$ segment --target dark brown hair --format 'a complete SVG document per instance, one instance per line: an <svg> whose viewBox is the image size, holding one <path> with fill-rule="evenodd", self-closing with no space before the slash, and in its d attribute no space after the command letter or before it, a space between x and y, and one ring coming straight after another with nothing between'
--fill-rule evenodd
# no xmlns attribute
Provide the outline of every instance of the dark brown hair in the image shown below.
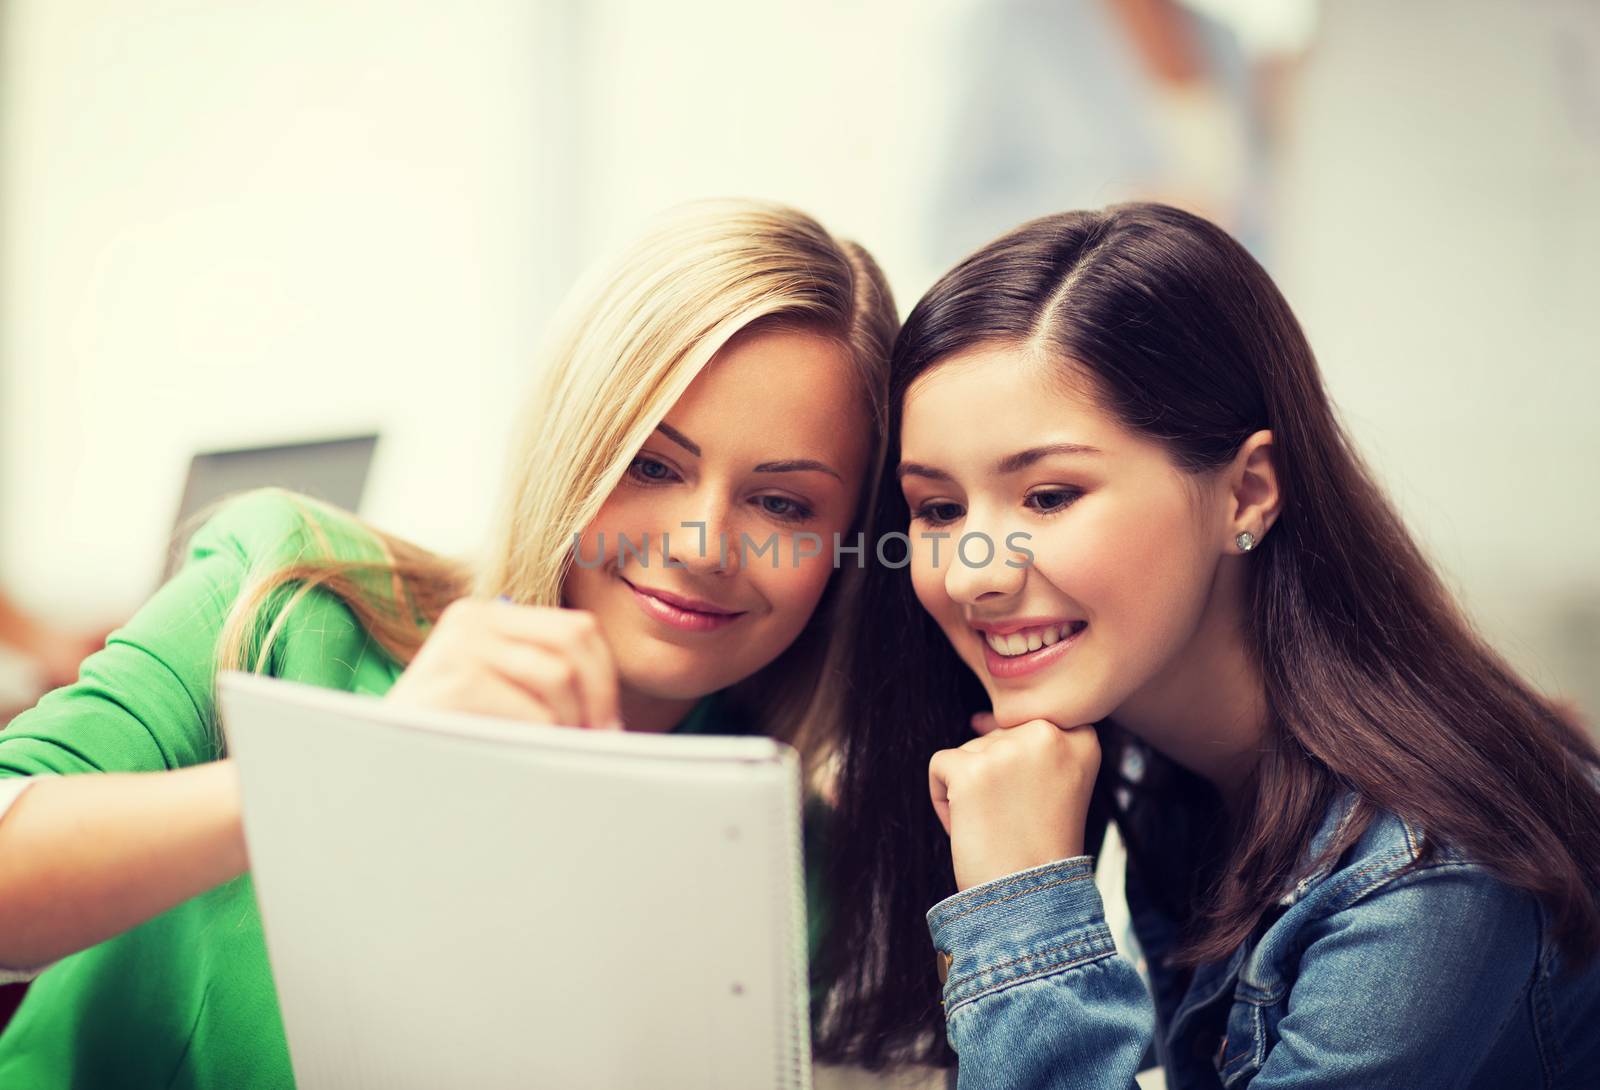
<svg viewBox="0 0 1600 1090"><path fill-rule="evenodd" d="M1424 859L1447 843L1544 904L1557 941L1578 961L1600 946L1600 793L1594 784L1595 749L1476 636L1355 452L1334 416L1309 346L1287 304L1262 268L1225 232L1198 217L1162 205L1136 204L1036 219L980 250L945 275L916 306L897 339L892 363L890 447L875 520L881 532L906 528L909 513L892 477L898 459L902 402L910 383L954 354L982 344L1044 342L1073 373L1090 375L1102 406L1126 427L1164 444L1176 466L1199 475L1228 464L1249 434L1271 428L1283 502L1280 516L1248 561L1247 638L1264 680L1270 738L1237 821L1228 827L1208 786L1173 766L1145 778L1141 790L1167 792L1196 816L1191 829L1150 831L1118 814L1133 866L1159 887L1186 925L1180 958L1191 964L1219 959L1246 939L1306 860L1307 846L1335 798L1353 789L1357 809L1317 863L1338 858L1381 811L1396 813L1424 831ZM837 825L828 862L835 914L819 974L833 985L818 1021L819 1054L873 1065L908 1056L950 1063L924 912L954 890L948 843L928 803L926 769L931 753L967 740L969 714L988 707L984 691L916 602L906 573L879 566L871 573L853 687L861 707L842 742ZM1105 827L1123 739L1110 723L1100 726L1107 752L1091 820L1091 846Z"/></svg>

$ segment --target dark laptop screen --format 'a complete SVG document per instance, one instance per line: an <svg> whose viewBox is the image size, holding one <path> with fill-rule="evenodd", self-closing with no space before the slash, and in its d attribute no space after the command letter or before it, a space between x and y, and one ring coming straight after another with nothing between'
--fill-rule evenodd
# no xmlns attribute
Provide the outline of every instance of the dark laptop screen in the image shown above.
<svg viewBox="0 0 1600 1090"><path fill-rule="evenodd" d="M193 458L176 520L163 575L163 582L181 565L186 536L195 529L189 522L198 513L227 495L273 485L309 495L352 511L358 511L378 437L370 434L330 440L200 453Z"/></svg>

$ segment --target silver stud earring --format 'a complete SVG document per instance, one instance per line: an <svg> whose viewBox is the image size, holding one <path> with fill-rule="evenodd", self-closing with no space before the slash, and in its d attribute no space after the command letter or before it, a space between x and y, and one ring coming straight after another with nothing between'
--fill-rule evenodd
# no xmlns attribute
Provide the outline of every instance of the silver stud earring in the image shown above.
<svg viewBox="0 0 1600 1090"><path fill-rule="evenodd" d="M1256 543L1256 538L1248 531L1243 531L1238 534L1235 539L1235 543L1241 552L1247 553L1255 547Z"/></svg>

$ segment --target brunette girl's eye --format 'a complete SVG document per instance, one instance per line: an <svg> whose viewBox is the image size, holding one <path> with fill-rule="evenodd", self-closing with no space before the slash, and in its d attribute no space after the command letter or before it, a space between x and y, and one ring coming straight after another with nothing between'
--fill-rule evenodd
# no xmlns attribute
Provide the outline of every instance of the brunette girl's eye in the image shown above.
<svg viewBox="0 0 1600 1090"><path fill-rule="evenodd" d="M766 514L784 521L802 522L810 519L815 514L811 508L791 498L775 495L767 495L756 498L756 502Z"/></svg>
<svg viewBox="0 0 1600 1090"><path fill-rule="evenodd" d="M1063 510L1081 497L1082 493L1074 489L1047 489L1032 493L1027 497L1025 504L1044 514L1051 514Z"/></svg>
<svg viewBox="0 0 1600 1090"><path fill-rule="evenodd" d="M663 483L675 479L675 473L668 465L656 459L641 455L634 458L630 464L628 472L631 477L646 483Z"/></svg>
<svg viewBox="0 0 1600 1090"><path fill-rule="evenodd" d="M956 521L965 513L961 505L949 502L933 502L918 507L912 516L915 520L934 525L942 525Z"/></svg>

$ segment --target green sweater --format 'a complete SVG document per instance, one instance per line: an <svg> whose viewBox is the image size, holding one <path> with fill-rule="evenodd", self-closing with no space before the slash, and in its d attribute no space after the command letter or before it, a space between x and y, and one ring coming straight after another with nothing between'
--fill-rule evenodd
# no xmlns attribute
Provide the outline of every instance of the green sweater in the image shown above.
<svg viewBox="0 0 1600 1090"><path fill-rule="evenodd" d="M138 1087L187 1088L292 1087L293 1078L251 880L248 873L187 901L138 927L58 962L38 976L0 1042L0 1087ZM193 537L187 565L85 664L78 683L49 694L0 733L0 776L153 771L196 765L220 756L213 710L214 663L223 620L249 574L306 556L380 560L377 543L354 523L274 491L251 493L228 504ZM296 603L273 647L267 673L292 680L358 693L383 694L402 669L374 643L333 595L315 591ZM721 732L709 699L676 728L679 732ZM417 989L428 989L426 966L418 966ZM821 913L812 911L813 951Z"/></svg>

